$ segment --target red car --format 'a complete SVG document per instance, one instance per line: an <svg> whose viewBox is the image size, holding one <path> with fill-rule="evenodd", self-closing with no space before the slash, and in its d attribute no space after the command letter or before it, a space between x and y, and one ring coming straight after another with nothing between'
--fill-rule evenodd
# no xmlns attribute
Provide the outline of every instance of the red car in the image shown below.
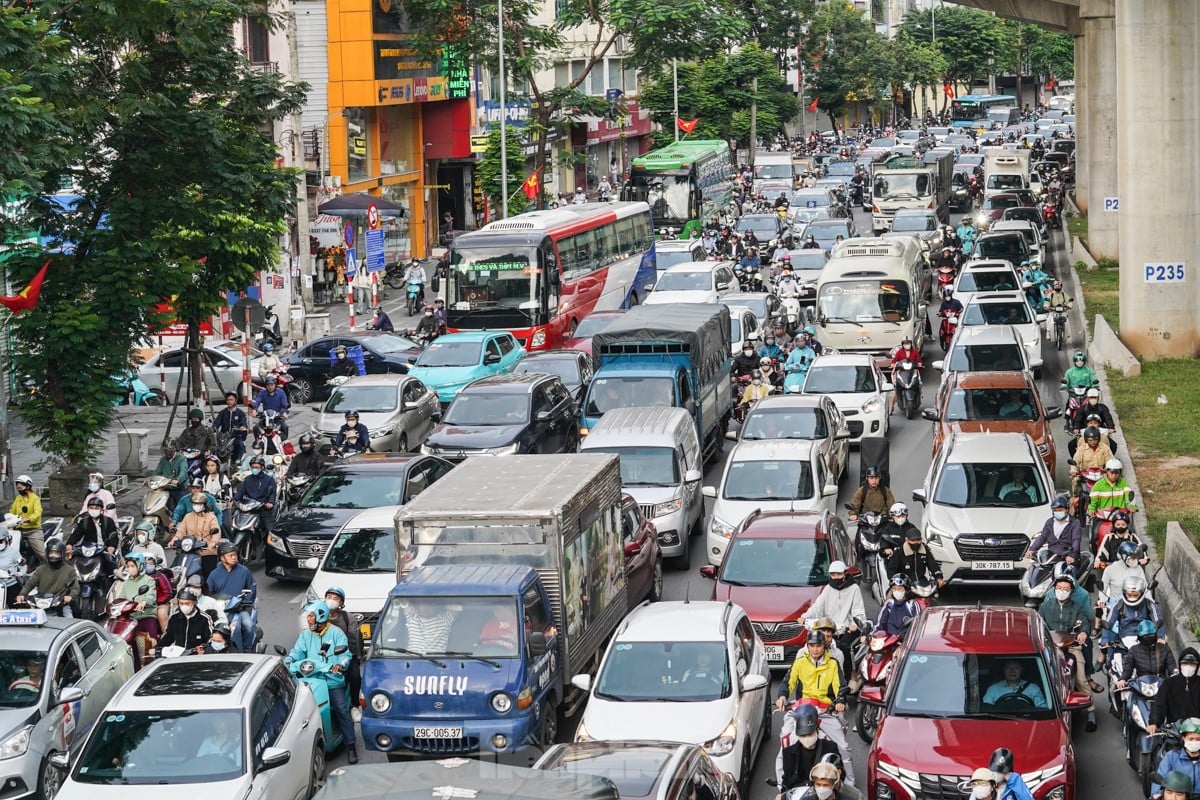
<svg viewBox="0 0 1200 800"><path fill-rule="evenodd" d="M635 499L628 495L623 495L621 508L622 540L630 609L645 601L656 602L662 599L664 582L662 556L656 529L653 523L643 517L640 506Z"/></svg>
<svg viewBox="0 0 1200 800"><path fill-rule="evenodd" d="M564 341L562 348L572 350L581 350L590 354L592 352L591 339L598 331L603 329L615 319L624 314L624 310L611 310L609 311L596 311L589 314L579 321L573 332Z"/></svg>
<svg viewBox="0 0 1200 800"><path fill-rule="evenodd" d="M897 668L884 689L864 686L858 701L884 705L883 715L868 756L868 800L963 800L960 786L979 766L987 766L994 748L1004 745L1016 752L1017 767L1037 800L1074 800L1075 762L1072 740L1072 715L1091 704L1088 694L1074 691L1059 653L1036 610L1010 607L942 606L927 609L911 626L896 660Z"/></svg>
<svg viewBox="0 0 1200 800"><path fill-rule="evenodd" d="M757 512L750 515L733 533L719 568L707 564L699 569L702 576L715 580L712 600L729 600L745 609L756 632L763 641L771 669L789 668L807 637L800 620L828 582L828 566L833 560L855 563L851 541L841 520L829 512ZM857 573L857 567L850 567L850 573Z"/></svg>

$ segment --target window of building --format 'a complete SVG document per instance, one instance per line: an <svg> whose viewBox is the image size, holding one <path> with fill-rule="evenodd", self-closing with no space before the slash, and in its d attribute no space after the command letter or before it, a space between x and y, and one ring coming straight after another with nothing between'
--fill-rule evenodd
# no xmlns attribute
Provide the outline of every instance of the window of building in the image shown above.
<svg viewBox="0 0 1200 800"><path fill-rule="evenodd" d="M260 18L246 16L243 20L244 48L247 59L253 64L264 64L270 61L269 42L269 30Z"/></svg>
<svg viewBox="0 0 1200 800"><path fill-rule="evenodd" d="M350 182L360 181L371 177L370 164L370 110L363 108L348 108L343 111L347 124L348 178Z"/></svg>

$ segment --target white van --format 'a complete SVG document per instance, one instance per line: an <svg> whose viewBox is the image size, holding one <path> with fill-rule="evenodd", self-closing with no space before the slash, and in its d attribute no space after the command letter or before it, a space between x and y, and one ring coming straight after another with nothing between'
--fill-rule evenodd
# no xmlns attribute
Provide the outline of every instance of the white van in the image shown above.
<svg viewBox="0 0 1200 800"><path fill-rule="evenodd" d="M619 458L623 490L636 499L645 517L654 523L664 558L673 558L673 566L683 569L689 568L690 539L701 532L704 507L701 486L704 466L694 420L686 410L679 408L653 407L631 407L608 411L581 442L581 452L601 452L617 454Z"/></svg>
<svg viewBox="0 0 1200 800"><path fill-rule="evenodd" d="M886 355L908 337L920 349L926 334L926 301L930 279L922 247L915 237L851 239L836 247L818 281L816 302L817 340L825 347L840 351Z"/></svg>

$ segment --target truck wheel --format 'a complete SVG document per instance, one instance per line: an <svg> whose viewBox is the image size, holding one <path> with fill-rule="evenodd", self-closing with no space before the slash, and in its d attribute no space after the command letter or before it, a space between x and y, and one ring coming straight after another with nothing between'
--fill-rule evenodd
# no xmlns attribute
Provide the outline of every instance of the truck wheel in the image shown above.
<svg viewBox="0 0 1200 800"><path fill-rule="evenodd" d="M551 703L547 702L543 708L538 733L538 739L541 749L545 750L556 743L558 731L558 720L557 709Z"/></svg>

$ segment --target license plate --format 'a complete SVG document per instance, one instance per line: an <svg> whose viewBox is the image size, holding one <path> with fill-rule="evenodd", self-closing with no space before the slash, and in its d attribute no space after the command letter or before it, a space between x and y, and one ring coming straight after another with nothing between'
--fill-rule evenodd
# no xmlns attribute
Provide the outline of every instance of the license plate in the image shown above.
<svg viewBox="0 0 1200 800"><path fill-rule="evenodd" d="M414 738L419 739L458 739L463 737L463 728L460 726L420 726L414 728Z"/></svg>
<svg viewBox="0 0 1200 800"><path fill-rule="evenodd" d="M784 647L780 645L765 645L764 648L767 660L772 662L784 660Z"/></svg>
<svg viewBox="0 0 1200 800"><path fill-rule="evenodd" d="M372 631L371 625L367 623L360 623L359 627L361 637L365 643L370 643Z"/></svg>
<svg viewBox="0 0 1200 800"><path fill-rule="evenodd" d="M974 571L1008 571L1013 569L1013 561L971 561L971 569Z"/></svg>

